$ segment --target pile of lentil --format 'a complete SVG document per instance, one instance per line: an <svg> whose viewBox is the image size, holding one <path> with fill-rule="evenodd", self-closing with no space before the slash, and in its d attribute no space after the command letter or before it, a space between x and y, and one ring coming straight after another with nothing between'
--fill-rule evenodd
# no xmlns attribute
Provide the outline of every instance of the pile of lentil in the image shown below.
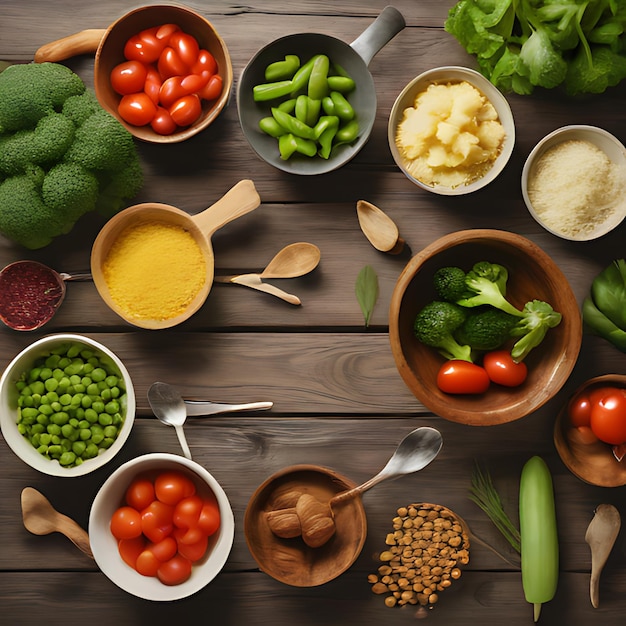
<svg viewBox="0 0 626 626"><path fill-rule="evenodd" d="M399 508L392 522L394 531L387 535L385 542L388 548L378 555L381 562L377 573L368 575L368 581L372 586L372 591L377 594L386 594L385 605L389 607L408 605L433 606L438 600L439 594L451 585L461 574L460 566L469 563L469 539L459 519L448 508L435 504L421 503Z"/></svg>

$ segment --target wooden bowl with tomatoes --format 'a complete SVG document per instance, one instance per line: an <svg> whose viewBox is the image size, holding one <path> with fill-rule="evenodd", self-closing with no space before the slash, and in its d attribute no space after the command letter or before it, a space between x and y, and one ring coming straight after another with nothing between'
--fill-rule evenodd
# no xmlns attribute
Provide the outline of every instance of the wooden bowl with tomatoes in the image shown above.
<svg viewBox="0 0 626 626"><path fill-rule="evenodd" d="M140 598L156 601L172 601L187 597L202 589L216 577L226 562L232 548L234 536L234 517L227 495L214 477L198 463L177 455L164 453L152 453L137 457L123 464L108 477L96 495L89 515L89 539L95 561L105 575L123 590Z"/></svg>
<svg viewBox="0 0 626 626"><path fill-rule="evenodd" d="M626 376L617 374L609 374L589 379L580 386L560 412L555 422L554 437L555 446L563 462L574 475L587 483L603 487L617 487L626 485Z"/></svg>
<svg viewBox="0 0 626 626"><path fill-rule="evenodd" d="M429 410L447 420L475 426L488 426L514 421L534 412L552 398L559 391L570 375L579 354L582 338L582 320L576 298L564 274L549 256L530 240L511 232L488 229L474 229L451 233L433 242L418 253L408 262L398 279L392 295L389 322L391 348L399 373L416 398ZM519 367L510 357L511 344L506 344L494 354L474 355L474 363L447 359L436 349L421 342L414 334L414 319L427 303L439 299L433 284L433 277L438 268L456 266L467 272L477 263L482 261L502 265L508 270L506 297L515 308L523 309L526 303L536 299L549 303L562 317L560 323L548 331L542 342L523 358L524 376L519 376ZM487 359L492 361L488 375Z"/></svg>

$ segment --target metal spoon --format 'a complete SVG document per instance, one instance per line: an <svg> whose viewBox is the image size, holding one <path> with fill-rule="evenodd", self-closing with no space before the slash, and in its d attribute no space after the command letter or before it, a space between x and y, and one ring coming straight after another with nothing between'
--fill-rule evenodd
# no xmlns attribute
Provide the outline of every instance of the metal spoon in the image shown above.
<svg viewBox="0 0 626 626"><path fill-rule="evenodd" d="M226 404L203 401L184 400L176 388L164 382L154 382L148 390L148 401L155 415L159 420L167 425L174 426L185 456L191 460L191 454L184 435L183 426L188 416L212 415L220 413L248 410L264 410L269 409L273 406L273 402L258 402L239 404Z"/></svg>
<svg viewBox="0 0 626 626"><path fill-rule="evenodd" d="M599 605L599 584L601 572L608 558L620 530L621 520L619 512L612 504L600 504L596 509L595 514L587 529L585 536L586 543L590 546L592 559L591 565L590 594L592 606L597 609Z"/></svg>
<svg viewBox="0 0 626 626"><path fill-rule="evenodd" d="M297 305L301 303L297 296L285 292L272 285L263 282L263 278L292 278L302 276L312 271L319 263L321 256L319 248L313 244L305 242L298 242L286 246L275 255L261 273L252 273L236 275L214 277L214 281L224 283L235 283L266 292L281 298L288 302Z"/></svg>
<svg viewBox="0 0 626 626"><path fill-rule="evenodd" d="M43 535L58 532L66 536L85 554L94 559L90 546L87 532L83 529L73 520L55 509L43 494L31 487L25 487L21 494L21 503L24 527L35 535Z"/></svg>
<svg viewBox="0 0 626 626"><path fill-rule="evenodd" d="M397 478L420 470L427 466L438 454L443 444L443 440L439 431L430 427L420 427L410 433L401 441L393 455L383 469L376 475L361 485L335 495L330 501L331 506L361 494L384 480Z"/></svg>

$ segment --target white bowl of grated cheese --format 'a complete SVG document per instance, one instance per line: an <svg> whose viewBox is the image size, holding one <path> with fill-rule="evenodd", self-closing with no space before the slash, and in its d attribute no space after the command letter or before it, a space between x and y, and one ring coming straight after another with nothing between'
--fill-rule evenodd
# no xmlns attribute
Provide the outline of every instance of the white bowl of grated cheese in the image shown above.
<svg viewBox="0 0 626 626"><path fill-rule="evenodd" d="M603 236L619 225L626 215L626 148L616 137L601 128L585 125L571 125L557 129L542 139L530 153L524 165L522 175L522 194L527 207L533 218L549 232L564 239L575 241L589 241Z"/></svg>

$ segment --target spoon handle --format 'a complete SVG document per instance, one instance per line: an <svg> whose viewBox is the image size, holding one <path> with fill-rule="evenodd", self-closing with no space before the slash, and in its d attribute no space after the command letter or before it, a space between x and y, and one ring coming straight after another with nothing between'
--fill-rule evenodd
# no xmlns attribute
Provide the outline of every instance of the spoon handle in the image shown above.
<svg viewBox="0 0 626 626"><path fill-rule="evenodd" d="M253 410L267 410L273 408L273 402L257 402L238 404L226 404L207 401L203 401L185 400L188 417L201 416L208 416L223 413Z"/></svg>
<svg viewBox="0 0 626 626"><path fill-rule="evenodd" d="M330 501L330 506L343 502L363 493L382 481L389 478L393 477L393 475L382 471L381 472L364 483L353 488L335 495Z"/></svg>
<svg viewBox="0 0 626 626"><path fill-rule="evenodd" d="M177 435L185 457L190 460L192 460L191 452L187 443L182 425L177 424L174 425L175 429Z"/></svg>
<svg viewBox="0 0 626 626"><path fill-rule="evenodd" d="M288 293L271 284L262 282L259 274L243 274L232 276L214 276L214 282L239 284L260 291L273 295L289 303L297 306L301 304L300 300L297 296Z"/></svg>
<svg viewBox="0 0 626 626"><path fill-rule="evenodd" d="M63 529L60 531L86 555L93 559L93 554L91 549L88 535L86 531L73 520L61 514L66 523Z"/></svg>

